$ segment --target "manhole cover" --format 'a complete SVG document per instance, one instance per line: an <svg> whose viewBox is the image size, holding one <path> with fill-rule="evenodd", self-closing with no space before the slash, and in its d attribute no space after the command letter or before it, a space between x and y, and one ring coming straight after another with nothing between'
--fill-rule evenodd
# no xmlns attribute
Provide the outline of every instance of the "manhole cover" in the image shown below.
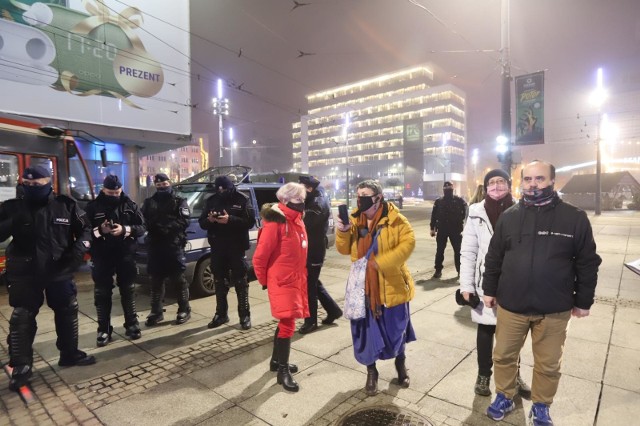
<svg viewBox="0 0 640 426"><path fill-rule="evenodd" d="M412 411L392 405L385 406L374 406L361 408L345 413L337 422L337 426L434 426L427 418Z"/></svg>

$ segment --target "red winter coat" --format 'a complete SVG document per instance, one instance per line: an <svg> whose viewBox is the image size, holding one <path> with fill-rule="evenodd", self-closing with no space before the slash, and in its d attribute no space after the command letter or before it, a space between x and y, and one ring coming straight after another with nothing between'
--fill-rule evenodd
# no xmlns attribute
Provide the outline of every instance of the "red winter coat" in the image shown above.
<svg viewBox="0 0 640 426"><path fill-rule="evenodd" d="M309 316L307 289L307 275L306 264L308 245L307 236L301 213L288 208L282 203L276 204L265 204L261 211L263 226L259 233L257 247L252 259L255 274L260 283L267 286L272 315L275 319L292 318L305 318Z"/></svg>

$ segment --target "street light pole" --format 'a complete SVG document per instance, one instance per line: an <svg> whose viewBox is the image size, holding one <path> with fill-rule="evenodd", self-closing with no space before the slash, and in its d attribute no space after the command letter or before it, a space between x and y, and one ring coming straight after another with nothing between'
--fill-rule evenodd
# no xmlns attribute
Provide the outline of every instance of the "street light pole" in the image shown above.
<svg viewBox="0 0 640 426"><path fill-rule="evenodd" d="M344 132L346 152L346 203L348 207L350 207L349 198L350 187L349 172L349 141L348 141L350 121L350 116L347 112L345 119L345 127Z"/></svg>
<svg viewBox="0 0 640 426"><path fill-rule="evenodd" d="M592 94L591 99L592 103L598 108L598 133L596 141L596 183L595 206L595 215L601 215L601 150L602 128L603 115L601 109L607 95L605 90L603 87L603 72L601 67L597 71L597 85L595 90Z"/></svg>
<svg viewBox="0 0 640 426"><path fill-rule="evenodd" d="M230 166L233 166L233 153L234 135L233 128L230 128L229 131L229 139L230 145L228 149L230 150Z"/></svg>
<svg viewBox="0 0 640 426"><path fill-rule="evenodd" d="M219 158L221 159L223 156L223 117L229 114L229 100L222 97L223 92L222 85L222 79L218 79L217 84L217 97L213 97L213 113L218 116L218 125L219 147ZM213 165L212 156L213 150L210 143L209 162L210 167L214 166Z"/></svg>

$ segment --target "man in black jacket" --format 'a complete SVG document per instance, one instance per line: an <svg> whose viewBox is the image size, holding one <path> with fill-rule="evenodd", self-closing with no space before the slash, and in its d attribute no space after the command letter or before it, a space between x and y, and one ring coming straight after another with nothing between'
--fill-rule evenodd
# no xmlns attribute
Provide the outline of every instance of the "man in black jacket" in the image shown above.
<svg viewBox="0 0 640 426"><path fill-rule="evenodd" d="M137 205L123 191L121 182L116 175L108 175L104 180L102 190L96 199L87 205L86 212L92 226L92 277L95 284L94 299L98 320L98 326L96 344L100 347L105 346L111 339L113 328L110 323L112 303L113 275L117 275L116 283L119 289L124 316L125 335L134 340L141 338L141 332L136 312L134 280L137 274L135 259L137 237L144 235L146 229L143 216Z"/></svg>
<svg viewBox="0 0 640 426"><path fill-rule="evenodd" d="M189 321L191 309L189 303L189 283L186 279L184 272L186 268L186 260L184 251L187 241L186 231L189 225L190 213L189 207L185 199L174 194L169 178L165 173L158 173L154 178L156 192L153 196L146 199L142 208L142 213L147 226L148 272L151 278L151 311L145 323L148 327L156 325L164 319L163 312L163 302L165 289L164 280L168 279L176 288L178 292L178 309L175 324L182 324Z"/></svg>
<svg viewBox="0 0 640 426"><path fill-rule="evenodd" d="M326 252L326 240L331 212L329 201L324 192L324 188L319 186L320 181L314 177L308 176L300 176L298 181L305 186L307 192L305 202L304 222L308 237L307 270L308 299L310 316L304 319L304 323L298 331L302 334L307 334L317 329L317 310L319 301L327 313L327 317L321 323L329 325L342 316L342 311L328 293L319 279Z"/></svg>
<svg viewBox="0 0 640 426"><path fill-rule="evenodd" d="M37 328L36 317L46 295L47 304L54 312L55 329L58 337L56 345L60 352L59 366L89 365L95 363L95 358L78 349L78 305L76 297L77 291L72 275L83 261L83 257L90 246L90 227L85 214L70 197L53 194L50 171L40 166L25 168L23 177L24 198L8 200L0 205L0 241L13 238L6 251L6 274L9 285L9 304L14 308L9 321L9 334L8 338L10 361L13 371L9 386L10 390L16 390L27 383L32 373L33 353L32 346Z"/></svg>
<svg viewBox="0 0 640 426"><path fill-rule="evenodd" d="M452 182L446 181L443 186L443 197L437 199L434 204L431 216L430 227L430 236L436 237L437 247L435 258L435 272L432 278L440 278L442 275L444 256L444 251L449 240L454 251L454 259L456 271L460 274L460 254L462 237L462 233L467 212L467 203L461 198L453 194L454 190Z"/></svg>
<svg viewBox="0 0 640 426"><path fill-rule="evenodd" d="M548 411L559 385L562 354L570 317L587 317L594 298L598 268L602 260L597 253L590 223L585 212L562 201L554 190L555 168L547 162L533 161L522 170L522 199L500 216L486 256L483 283L485 307L497 307L496 345L493 353L496 399L487 410L487 415L494 420L500 420L513 409L519 353L530 330L534 360L531 419L534 425L553 425Z"/></svg>
<svg viewBox="0 0 640 426"><path fill-rule="evenodd" d="M248 269L245 258L245 252L249 247L249 236L248 232L255 224L255 216L249 209L247 196L237 191L232 181L226 176L220 176L215 179L214 186L217 192L208 198L199 220L200 227L207 231L208 241L211 248L211 270L213 274L216 293L216 310L212 321L208 324L208 328L216 328L229 321L227 296L230 288L225 284L225 279L229 279L229 284L235 287L238 303L238 312L241 328L246 331L251 328L247 273Z"/></svg>

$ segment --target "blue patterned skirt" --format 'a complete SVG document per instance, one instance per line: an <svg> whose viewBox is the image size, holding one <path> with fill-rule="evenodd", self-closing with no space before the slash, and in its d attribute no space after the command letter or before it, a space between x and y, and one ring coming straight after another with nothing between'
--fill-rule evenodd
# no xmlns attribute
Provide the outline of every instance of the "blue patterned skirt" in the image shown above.
<svg viewBox="0 0 640 426"><path fill-rule="evenodd" d="M366 318L350 321L355 359L363 365L370 365L379 360L385 360L394 358L405 352L405 344L417 340L411 323L409 303L405 303L391 308L382 307L380 317L376 319L367 307L366 312Z"/></svg>

